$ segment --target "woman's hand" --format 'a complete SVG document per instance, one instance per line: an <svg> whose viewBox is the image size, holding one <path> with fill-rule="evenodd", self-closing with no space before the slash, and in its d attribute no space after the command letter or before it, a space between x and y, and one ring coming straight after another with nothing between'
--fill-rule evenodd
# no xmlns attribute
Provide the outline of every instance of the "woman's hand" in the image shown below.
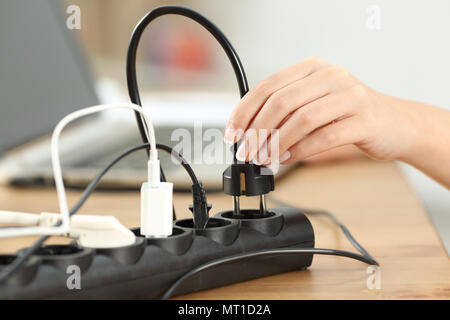
<svg viewBox="0 0 450 320"><path fill-rule="evenodd" d="M299 161L327 150L349 144L354 144L370 157L377 159L397 159L408 153L412 146L416 132L414 115L405 108L394 103L392 98L379 93L369 88L353 76L343 66L334 66L319 58L312 57L279 72L261 82L253 89L249 91L234 110L228 122L225 137L226 142L233 143L243 138L245 142L238 149L237 156L239 160L266 164L278 159L272 159L272 138L270 134L272 129L278 129L279 159L282 163Z"/></svg>
<svg viewBox="0 0 450 320"><path fill-rule="evenodd" d="M368 87L353 76L343 66L334 66L319 58L312 57L279 72L264 80L246 94L232 112L226 128L224 141L231 144L243 139L236 154L238 160L253 161L258 164L267 164L273 161L289 163L305 159L324 151L347 145L355 145L371 158L382 160L401 160L413 165L450 188L450 112L429 105L393 97L380 93Z"/></svg>

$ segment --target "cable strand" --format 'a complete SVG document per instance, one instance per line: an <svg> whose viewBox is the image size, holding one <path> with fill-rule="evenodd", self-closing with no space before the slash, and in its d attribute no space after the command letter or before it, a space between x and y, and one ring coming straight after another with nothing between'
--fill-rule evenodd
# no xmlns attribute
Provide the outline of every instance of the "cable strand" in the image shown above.
<svg viewBox="0 0 450 320"><path fill-rule="evenodd" d="M332 249L310 248L284 248L280 249L270 249L240 254L232 256L217 259L196 267L187 272L172 284L172 285L164 294L161 298L161 300L167 300L173 295L183 282L195 275L203 271L219 265L250 258L269 255L290 254L303 254L308 253L315 254L339 256L350 258L363 262L370 265L379 265L376 261L359 254L347 251Z"/></svg>
<svg viewBox="0 0 450 320"><path fill-rule="evenodd" d="M142 107L142 103L137 80L136 64L137 52L141 37L144 31L151 22L157 18L164 15L179 15L190 19L198 23L206 29L219 43L225 52L231 64L235 74L241 98L248 92L249 88L247 78L241 61L237 53L228 39L218 27L208 19L199 13L189 8L180 6L162 6L152 10L143 17L138 23L132 33L129 43L126 60L126 72L128 92L131 102L132 102ZM140 114L135 111L135 115L139 131L144 143L148 143L145 130L145 125ZM234 160L236 161L235 155L237 148L236 143L233 148L234 154Z"/></svg>
<svg viewBox="0 0 450 320"><path fill-rule="evenodd" d="M358 242L343 223L339 221L335 215L328 211L319 209L304 208L302 207L294 206L291 204L278 199L268 194L267 199L270 201L280 206L292 207L298 210L307 214L314 215L321 215L325 216L331 220L335 224L340 228L346 237L356 250L358 250L361 254L374 261L376 261L366 249Z"/></svg>

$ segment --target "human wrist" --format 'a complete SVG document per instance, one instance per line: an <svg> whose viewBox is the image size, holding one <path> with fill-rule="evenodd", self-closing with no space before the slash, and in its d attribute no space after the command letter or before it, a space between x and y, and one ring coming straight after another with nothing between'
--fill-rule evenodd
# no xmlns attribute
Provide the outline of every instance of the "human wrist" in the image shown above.
<svg viewBox="0 0 450 320"><path fill-rule="evenodd" d="M408 123L407 128L408 136L406 140L407 147L401 155L396 159L407 163L425 172L429 171L429 167L439 167L441 162L441 158L445 157L442 153L442 146L447 144L450 138L448 130L446 130L446 123L448 118L448 114L445 110L421 103L417 102L399 99L403 101L401 103L407 112L406 118Z"/></svg>
<svg viewBox="0 0 450 320"><path fill-rule="evenodd" d="M391 146L392 150L392 156L391 160L396 160L409 163L417 159L419 155L424 153L429 143L430 136L429 131L428 120L424 120L424 114L427 110L423 110L425 105L416 102L395 97L384 94L380 94L380 99L383 104L388 107L389 113L389 117L395 121L389 125L393 127L389 134L394 138L394 142Z"/></svg>

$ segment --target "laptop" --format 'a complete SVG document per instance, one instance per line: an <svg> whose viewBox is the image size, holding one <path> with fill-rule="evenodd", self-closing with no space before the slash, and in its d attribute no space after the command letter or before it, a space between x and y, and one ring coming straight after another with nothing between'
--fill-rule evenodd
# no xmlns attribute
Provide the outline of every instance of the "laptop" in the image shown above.
<svg viewBox="0 0 450 320"><path fill-rule="evenodd" d="M53 179L50 155L50 134L56 124L64 115L81 108L105 102L129 102L126 95L115 95L115 101L105 101L104 85L96 85L74 32L66 28L64 11L53 1L6 1L0 2L0 165L0 182L17 185L53 185ZM77 121L66 129L61 138L61 150L60 154L65 182L68 187L83 188L110 161L127 149L142 143L132 110L118 110L109 112ZM142 95L155 127L157 142L175 146L180 135L187 134L193 148L204 147L209 142L204 140L209 129L217 130L224 127L229 114L239 98L237 93L204 93L171 92ZM138 189L146 177L146 152L142 149L119 162L102 180L100 188ZM221 190L222 173L228 165L225 161L197 161L192 157L188 159L208 191ZM174 190L189 190L191 182L181 166L172 161L169 155L160 152L161 162L168 180L174 182ZM201 137L195 131L195 125L201 125ZM223 145L225 152L230 148Z"/></svg>

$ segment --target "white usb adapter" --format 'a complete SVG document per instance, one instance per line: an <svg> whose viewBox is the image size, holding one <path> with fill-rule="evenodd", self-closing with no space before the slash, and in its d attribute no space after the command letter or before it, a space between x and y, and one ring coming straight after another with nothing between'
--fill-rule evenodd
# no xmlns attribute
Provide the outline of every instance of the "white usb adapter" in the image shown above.
<svg viewBox="0 0 450 320"><path fill-rule="evenodd" d="M157 156L157 150L150 150L150 158L148 162L148 182L143 182L141 189L141 227L140 234L148 238L159 237L167 237L172 234L173 212L173 182L160 182L160 163Z"/></svg>

